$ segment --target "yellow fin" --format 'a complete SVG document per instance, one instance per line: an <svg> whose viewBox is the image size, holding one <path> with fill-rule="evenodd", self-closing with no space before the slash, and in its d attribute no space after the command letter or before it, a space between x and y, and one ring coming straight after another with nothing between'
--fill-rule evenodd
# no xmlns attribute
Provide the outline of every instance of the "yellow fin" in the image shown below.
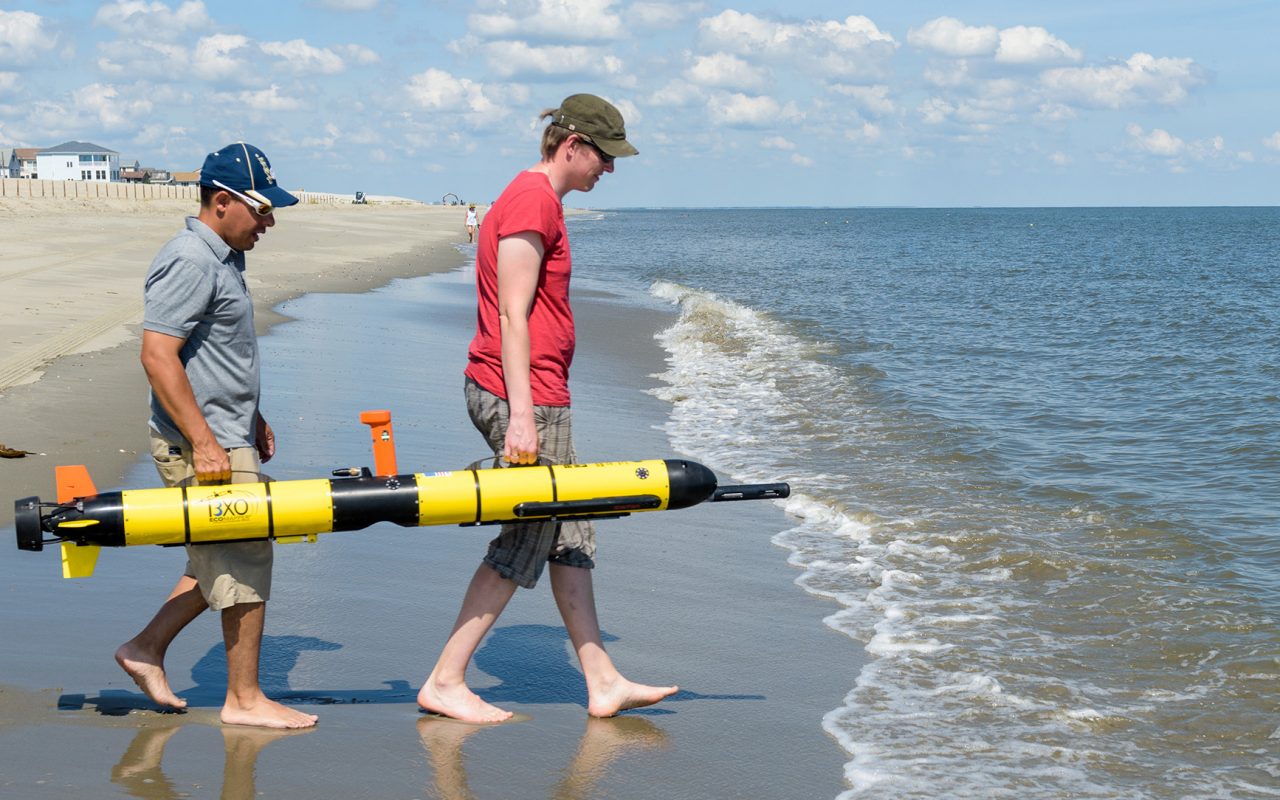
<svg viewBox="0 0 1280 800"><path fill-rule="evenodd" d="M89 545L79 546L73 543L63 541L61 545L61 558L64 578L75 578L92 577L100 549L99 545Z"/></svg>

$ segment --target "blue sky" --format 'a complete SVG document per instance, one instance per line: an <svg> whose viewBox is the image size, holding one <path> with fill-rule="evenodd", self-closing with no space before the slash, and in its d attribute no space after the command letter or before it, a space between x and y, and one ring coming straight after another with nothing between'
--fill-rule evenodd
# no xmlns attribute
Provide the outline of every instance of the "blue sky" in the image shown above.
<svg viewBox="0 0 1280 800"><path fill-rule="evenodd" d="M589 197L571 197L571 204L601 206L729 206L1274 205L1280 197L1279 3L1226 0L1023 2L667 0L283 0L276 2L0 0L0 146L49 146L69 140L91 141L153 166L194 170L207 151L240 138L264 148L284 185L318 191L394 194L435 202L449 192L477 202L494 198L514 173L537 160L538 113L574 91L602 94L621 108L640 156L622 160Z"/></svg>

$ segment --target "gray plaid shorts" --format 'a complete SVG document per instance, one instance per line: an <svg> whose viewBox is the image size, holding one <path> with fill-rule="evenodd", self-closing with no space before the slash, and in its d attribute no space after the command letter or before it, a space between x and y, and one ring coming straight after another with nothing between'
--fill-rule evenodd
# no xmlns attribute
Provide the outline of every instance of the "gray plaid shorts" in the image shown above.
<svg viewBox="0 0 1280 800"><path fill-rule="evenodd" d="M596 546L594 525L589 521L504 524L498 537L491 541L484 562L504 577L525 588L534 588L548 561L569 566L588 569L593 568ZM500 456L504 447L509 418L509 404L467 377L464 388L468 412L474 425L485 437L495 455ZM541 457L559 464L577 463L572 441L570 407L534 406Z"/></svg>

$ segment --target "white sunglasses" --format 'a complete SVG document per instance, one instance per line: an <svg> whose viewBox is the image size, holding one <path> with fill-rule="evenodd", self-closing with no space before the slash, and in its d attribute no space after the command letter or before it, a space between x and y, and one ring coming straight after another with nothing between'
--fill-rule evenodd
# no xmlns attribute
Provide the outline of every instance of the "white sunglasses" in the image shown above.
<svg viewBox="0 0 1280 800"><path fill-rule="evenodd" d="M273 204L262 195L254 190L237 191L214 179L212 185L232 194L244 202L259 216L267 216L273 213L274 209Z"/></svg>

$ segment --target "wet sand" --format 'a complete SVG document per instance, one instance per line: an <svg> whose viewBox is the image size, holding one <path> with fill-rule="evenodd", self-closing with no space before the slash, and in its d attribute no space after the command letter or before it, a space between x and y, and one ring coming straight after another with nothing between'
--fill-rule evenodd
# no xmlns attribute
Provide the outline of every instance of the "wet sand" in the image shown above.
<svg viewBox="0 0 1280 800"><path fill-rule="evenodd" d="M172 684L192 706L186 714L159 714L110 659L114 648L150 616L181 568L182 552L162 547L104 551L94 579L63 582L54 552L0 556L0 641L7 642L0 656L0 795L27 797L293 797L816 798L840 793L845 752L821 729L822 714L839 704L857 674L861 649L820 622L833 607L793 586L796 573L769 538L789 523L770 503L719 504L601 523L596 592L607 648L627 677L649 683L679 683L681 692L665 703L605 721L587 717L585 690L547 586L519 592L475 658L469 679L484 699L517 712L513 723L473 727L418 712L415 693L448 634L464 590L492 531L472 528L375 529L323 536L317 544L278 547L274 598L269 608L261 678L268 693L321 716L317 730L289 736L223 727L216 721L226 672L216 619L208 614L177 639L167 658ZM457 468L485 454L461 404L461 371L474 317L471 277L464 270L404 281L361 295L311 294L281 304L292 318L263 338L264 406L279 437L280 453L268 469L276 479L319 477L333 467L370 464L368 431L356 419L363 408L392 409L402 471ZM581 339L572 382L578 455L586 461L676 456L662 431L667 406L647 393L664 362L652 335L672 318L589 294L574 297ZM154 471L143 459L105 456L102 463L123 463L119 485L155 485ZM116 421L112 443L137 450L145 436L145 416L138 425ZM56 365L40 383L52 387L101 362L71 359L76 367ZM82 417L61 435L70 440L91 435L95 425ZM119 369L142 374L129 346Z"/></svg>

